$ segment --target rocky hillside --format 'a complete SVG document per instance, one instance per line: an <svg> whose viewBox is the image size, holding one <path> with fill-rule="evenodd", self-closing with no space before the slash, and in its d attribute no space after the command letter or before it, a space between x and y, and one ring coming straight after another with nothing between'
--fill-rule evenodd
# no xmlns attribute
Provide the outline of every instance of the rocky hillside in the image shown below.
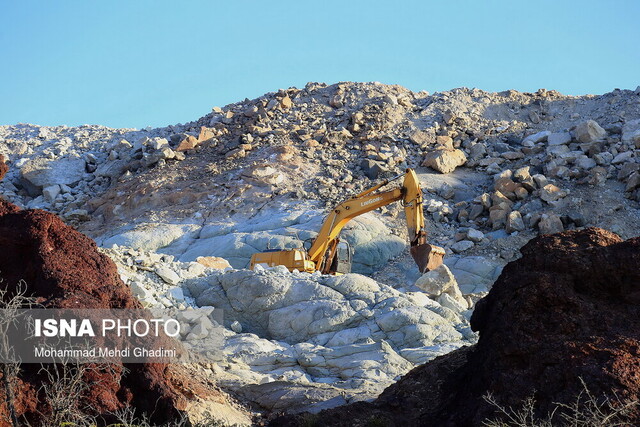
<svg viewBox="0 0 640 427"><path fill-rule="evenodd" d="M226 106L192 122L154 129L111 129L99 126L45 127L24 124L0 127L0 153L5 155L9 169L0 186L0 194L16 206L49 210L92 238L117 263L119 276L143 305L172 307L213 306L225 311L226 340L223 359L205 368L212 380L251 403L254 410L264 413L313 411L374 397L416 366L478 340L468 324L477 301L487 294L505 264L518 258L520 248L535 235L596 226L609 229L626 239L640 234L640 90L574 97L552 91L492 93L464 88L432 94L374 83L309 84L302 89L290 88ZM335 278L276 270L246 271L251 254L268 249L299 247L307 238L313 238L329 208L381 180L402 174L407 167L416 168L423 188L429 240L447 249L446 266L421 278L408 252L402 206L391 205L351 221L341 235L355 248L353 274Z"/></svg>

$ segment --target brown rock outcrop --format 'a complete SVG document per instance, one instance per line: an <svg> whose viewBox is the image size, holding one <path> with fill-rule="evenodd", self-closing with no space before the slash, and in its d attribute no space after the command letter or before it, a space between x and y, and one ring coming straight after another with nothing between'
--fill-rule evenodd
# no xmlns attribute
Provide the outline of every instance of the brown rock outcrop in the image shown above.
<svg viewBox="0 0 640 427"><path fill-rule="evenodd" d="M592 228L537 237L522 248L522 258L507 265L487 297L479 302L472 317L472 327L481 334L477 345L460 349L415 369L385 391L372 403L359 403L320 413L324 425L365 425L373 419L391 425L455 426L480 425L486 420L497 417L496 409L482 398L491 392L499 404L520 409L524 400L533 395L537 414L544 417L555 408L557 402L571 404L583 390L582 380L594 397L617 395L621 400L640 400L640 257L640 237L623 241L616 235L601 229ZM280 418L273 425L300 425L302 418ZM635 426L640 420L640 407L636 406L629 422ZM562 410L555 412L554 422L558 424Z"/></svg>
<svg viewBox="0 0 640 427"><path fill-rule="evenodd" d="M22 210L0 198L0 285L11 296L21 280L26 283L28 295L35 296L44 307L53 308L142 308L126 286L121 280L114 263L106 256L98 252L95 242L62 222L56 215L40 210ZM171 383L177 379L171 377L166 364L111 364L108 371L91 364L82 380L91 385L83 396L79 406L92 408L92 414L108 421L110 412L131 404L139 414L146 413L154 422L166 422L177 418L184 401ZM47 383L47 377L40 369L40 365L28 364L22 366L15 392L15 407L18 416L32 425L47 425L45 416L50 410L43 398L41 384ZM0 392L0 415L7 415L3 388ZM6 425L8 418L1 416L0 425ZM4 164L0 158L0 167Z"/></svg>
<svg viewBox="0 0 640 427"><path fill-rule="evenodd" d="M4 177L8 170L8 166L6 165L4 156L0 154L0 179L1 181Z"/></svg>

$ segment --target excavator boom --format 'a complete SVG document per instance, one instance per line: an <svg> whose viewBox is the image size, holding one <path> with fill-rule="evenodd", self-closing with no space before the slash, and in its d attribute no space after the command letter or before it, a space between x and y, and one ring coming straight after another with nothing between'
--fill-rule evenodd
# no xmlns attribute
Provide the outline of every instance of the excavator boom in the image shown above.
<svg viewBox="0 0 640 427"><path fill-rule="evenodd" d="M309 250L295 249L288 251L279 251L254 254L251 261L251 269L257 264L278 264L305 271L318 271L329 274L342 273L338 261L345 257L340 251L339 240L338 236L343 228L351 219L368 212L397 201L401 201L405 211L410 243L410 251L420 271L424 272L436 268L442 264L444 253L442 248L427 244L426 239L425 223L422 204L423 200L418 178L413 169L407 169L404 178L402 187L382 192L375 192L391 181L386 180L367 190L343 202L337 206L329 213ZM296 259L295 265L292 261L283 261Z"/></svg>

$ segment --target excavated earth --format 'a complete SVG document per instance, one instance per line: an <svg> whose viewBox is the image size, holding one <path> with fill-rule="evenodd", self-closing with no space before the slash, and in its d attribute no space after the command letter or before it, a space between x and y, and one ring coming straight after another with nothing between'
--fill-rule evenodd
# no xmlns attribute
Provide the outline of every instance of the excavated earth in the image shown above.
<svg viewBox="0 0 640 427"><path fill-rule="evenodd" d="M640 397L640 237L623 241L616 234L597 228L537 237L522 248L522 258L507 265L487 297L478 303L472 318L472 327L480 333L479 342L474 346L462 348L415 369L385 391L373 403L359 403L322 412L316 416L317 425L381 425L409 425L446 426L481 425L486 420L499 418L495 407L482 398L490 392L503 407L520 408L526 399L533 396L537 415L543 417L557 407L557 403L572 404L584 389L583 383L592 395L599 399L605 396L615 401L634 401ZM271 425L305 425L315 419L306 416L276 419ZM635 426L640 420L640 409L637 405L626 422ZM553 423L560 423L561 409L555 412Z"/></svg>

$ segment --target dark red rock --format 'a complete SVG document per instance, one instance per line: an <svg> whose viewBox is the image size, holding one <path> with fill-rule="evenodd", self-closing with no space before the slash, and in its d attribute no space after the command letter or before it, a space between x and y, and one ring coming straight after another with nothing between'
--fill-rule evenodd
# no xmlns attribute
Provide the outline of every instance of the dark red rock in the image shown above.
<svg viewBox="0 0 640 427"><path fill-rule="evenodd" d="M497 417L496 409L484 401L483 396L490 392L503 406L520 408L525 399L534 395L539 415L547 414L556 407L556 402L571 404L583 390L582 380L593 395L633 400L640 399L640 238L623 241L616 235L601 229L592 228L537 237L522 248L522 258L507 265L487 297L479 301L471 320L472 327L481 334L477 345L460 349L414 369L398 382L387 388L374 403L360 403L322 412L319 416L324 425L366 425L374 421L397 425L451 426L482 425L482 421ZM300 425L303 421L299 416L274 420L273 425ZM640 421L640 408L636 406L629 422L636 426Z"/></svg>
<svg viewBox="0 0 640 427"><path fill-rule="evenodd" d="M36 297L47 308L142 308L127 286L121 281L115 264L107 257L99 252L94 241L63 223L56 215L40 210L22 210L0 198L0 276L3 280L0 285L12 295L21 280L26 284L28 294ZM132 405L140 413L150 414L154 422L167 422L179 417L184 402L170 381L167 364L112 364L109 371L92 364L84 377L85 382L92 385L79 404L84 407L91 405L93 415L103 416L126 405ZM40 372L40 365L26 364L20 373L15 400L17 415L30 421L32 425L47 425L43 419L49 411L39 390L46 377ZM0 386L0 425L5 426L7 409L4 403L4 391ZM0 158L0 176L6 171Z"/></svg>

